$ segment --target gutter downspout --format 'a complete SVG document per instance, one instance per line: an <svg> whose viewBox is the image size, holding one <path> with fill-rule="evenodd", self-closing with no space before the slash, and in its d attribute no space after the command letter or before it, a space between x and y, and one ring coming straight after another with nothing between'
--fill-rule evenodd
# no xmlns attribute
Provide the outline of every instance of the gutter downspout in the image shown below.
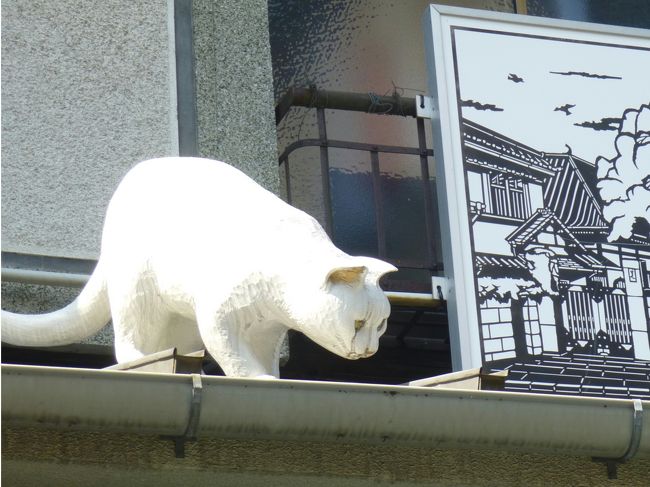
<svg viewBox="0 0 650 487"><path fill-rule="evenodd" d="M595 457L620 461L635 456L650 457L650 401L544 395L502 392L435 389L419 387L281 380L261 380L220 377L9 365L2 365L2 419L4 427L38 427L164 435L183 440L190 436L322 441L329 442L391 443L434 448L494 449ZM201 392L197 397L197 382Z"/></svg>

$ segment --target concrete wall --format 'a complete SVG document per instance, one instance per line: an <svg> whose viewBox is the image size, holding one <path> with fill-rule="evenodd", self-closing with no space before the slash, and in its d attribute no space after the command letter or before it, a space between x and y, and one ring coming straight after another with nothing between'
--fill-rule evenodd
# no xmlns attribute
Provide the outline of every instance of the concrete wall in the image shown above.
<svg viewBox="0 0 650 487"><path fill-rule="evenodd" d="M2 177L2 249L50 255L97 258L105 207L117 183L134 163L148 158L178 154L177 97L174 22L174 0L140 0L132 3L121 0L61 0L56 2L8 0L2 3ZM199 155L218 158L242 169L268 188L277 191L278 186L271 63L266 2L262 0L236 2L195 0L193 12Z"/></svg>
<svg viewBox="0 0 650 487"><path fill-rule="evenodd" d="M258 0L236 2L205 0L85 0L35 1L7 0L2 3L2 250L79 258L98 258L104 214L114 189L128 169L143 159L179 154L179 124L194 124L195 154L221 159L243 170L268 189L279 191L272 74L266 1ZM40 312L60 308L72 299L79 291L4 283L2 297L4 308L24 312ZM190 6L192 39L185 39L192 61L183 65L191 71L177 73L175 12L179 5ZM190 81L192 116L177 116L177 95Z"/></svg>
<svg viewBox="0 0 650 487"><path fill-rule="evenodd" d="M404 485L451 486L545 487L550 486L647 486L650 473L650 462L648 458L635 459L618 467L618 480L608 480L606 467L586 457L558 456L485 450L449 450L379 445L204 438L186 445L186 458L175 458L172 441L149 436L58 431L3 429L2 482L17 487L43 484L43 478L52 486L90 486L155 485L160 487L181 485L204 486L331 486Z"/></svg>
<svg viewBox="0 0 650 487"><path fill-rule="evenodd" d="M176 97L172 3L167 0L149 0L136 2L80 0L34 1L6 0L2 7L2 249L72 257L94 257L98 256L103 218L108 199L122 176L135 162L152 157L177 154Z"/></svg>
<svg viewBox="0 0 650 487"><path fill-rule="evenodd" d="M193 0L193 19L199 154L205 157L214 158L228 162L246 173L269 190L278 193L279 189L277 142L274 113L273 80L268 29L267 0L241 0L237 1L217 0Z"/></svg>

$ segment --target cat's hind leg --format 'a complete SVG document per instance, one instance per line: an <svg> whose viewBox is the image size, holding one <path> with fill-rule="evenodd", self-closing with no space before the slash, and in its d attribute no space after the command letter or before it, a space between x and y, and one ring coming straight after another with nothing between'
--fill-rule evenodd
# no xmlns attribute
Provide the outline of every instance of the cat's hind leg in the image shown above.
<svg viewBox="0 0 650 487"><path fill-rule="evenodd" d="M164 336L165 328L169 321L169 313L155 289L150 289L151 283L135 280L130 285L114 286L109 286L109 297L114 333L116 360L120 363L136 360L150 354L170 348L167 344Z"/></svg>

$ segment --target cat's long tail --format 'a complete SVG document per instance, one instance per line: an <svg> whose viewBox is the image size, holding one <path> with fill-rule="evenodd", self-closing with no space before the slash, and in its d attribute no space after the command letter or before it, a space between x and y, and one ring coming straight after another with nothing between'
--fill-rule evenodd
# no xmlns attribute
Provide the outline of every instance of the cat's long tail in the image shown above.
<svg viewBox="0 0 650 487"><path fill-rule="evenodd" d="M103 270L101 258L88 282L80 294L72 303L61 309L50 313L34 315L24 315L2 310L1 331L1 337L2 341L10 344L22 346L54 346L74 343L93 335L110 321L110 309L106 281Z"/></svg>

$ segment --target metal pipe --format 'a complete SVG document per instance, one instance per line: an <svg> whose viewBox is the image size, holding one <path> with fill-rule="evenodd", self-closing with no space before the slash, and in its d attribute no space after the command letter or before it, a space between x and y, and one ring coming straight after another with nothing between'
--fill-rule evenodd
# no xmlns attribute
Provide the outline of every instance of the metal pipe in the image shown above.
<svg viewBox="0 0 650 487"><path fill-rule="evenodd" d="M287 202L288 204L292 204L291 180L289 162L288 154L287 156L280 160L280 165L284 164L284 171Z"/></svg>
<svg viewBox="0 0 650 487"><path fill-rule="evenodd" d="M201 376L200 420L195 431L199 439L205 436L336 442L389 443L432 448L453 448L494 449L621 459L635 444L637 457L650 457L650 428L635 429L634 420L647 424L650 419L650 401L641 401L484 391L437 389L419 387L280 380L262 380ZM197 412L192 410L194 376L133 372L2 365L2 420L5 427L39 427L81 430L124 432L182 436Z"/></svg>
<svg viewBox="0 0 650 487"><path fill-rule="evenodd" d="M320 145L320 154L321 176L325 216L325 229L330 238L333 238L333 223L332 204L329 169L329 151L327 145L327 137L325 113L323 108L317 108L317 116Z"/></svg>
<svg viewBox="0 0 650 487"><path fill-rule="evenodd" d="M386 235L384 219L383 201L381 187L381 178L379 162L379 156L377 151L371 151L371 165L372 183L374 203L377 236L378 254L379 258L385 258L387 254L386 245Z"/></svg>
<svg viewBox="0 0 650 487"><path fill-rule="evenodd" d="M387 115L396 115L408 117L417 117L416 98L398 96L397 92L391 96L383 96L372 93L353 93L329 90L321 90L314 87L307 88L301 87L292 87L281 97L275 109L276 126L280 123L292 106L312 108L337 109Z"/></svg>
<svg viewBox="0 0 650 487"><path fill-rule="evenodd" d="M9 282L68 287L76 287L81 288L86 284L90 276L85 274L72 274L53 272L3 268L2 271L2 281ZM432 294L396 292L389 291L384 292L392 304L399 305L430 306L436 306L442 303L442 301L435 299Z"/></svg>
<svg viewBox="0 0 650 487"><path fill-rule="evenodd" d="M365 151L374 151L384 153L390 153L412 155L419 156L423 152L418 148L399 146L380 145L330 139L323 142L321 139L309 138L296 141L287 146L278 159L280 162L294 151L300 148L307 147L326 147ZM426 148L426 155L430 157L434 155L433 150Z"/></svg>
<svg viewBox="0 0 650 487"><path fill-rule="evenodd" d="M429 266L433 267L437 265L435 247L434 223L435 213L433 207L433 200L431 186L431 182L429 173L424 120L418 117L417 122L418 141L420 152L421 175L422 179L425 221L426 241L427 246L426 253Z"/></svg>
<svg viewBox="0 0 650 487"><path fill-rule="evenodd" d="M427 307L438 307L444 304L445 301L435 298L433 294L404 292L385 291L385 295L389 298L391 305L404 306Z"/></svg>
<svg viewBox="0 0 650 487"><path fill-rule="evenodd" d="M88 281L90 276L85 274L79 274L33 270L24 269L2 268L1 276L2 281L55 286L70 287L84 287Z"/></svg>

